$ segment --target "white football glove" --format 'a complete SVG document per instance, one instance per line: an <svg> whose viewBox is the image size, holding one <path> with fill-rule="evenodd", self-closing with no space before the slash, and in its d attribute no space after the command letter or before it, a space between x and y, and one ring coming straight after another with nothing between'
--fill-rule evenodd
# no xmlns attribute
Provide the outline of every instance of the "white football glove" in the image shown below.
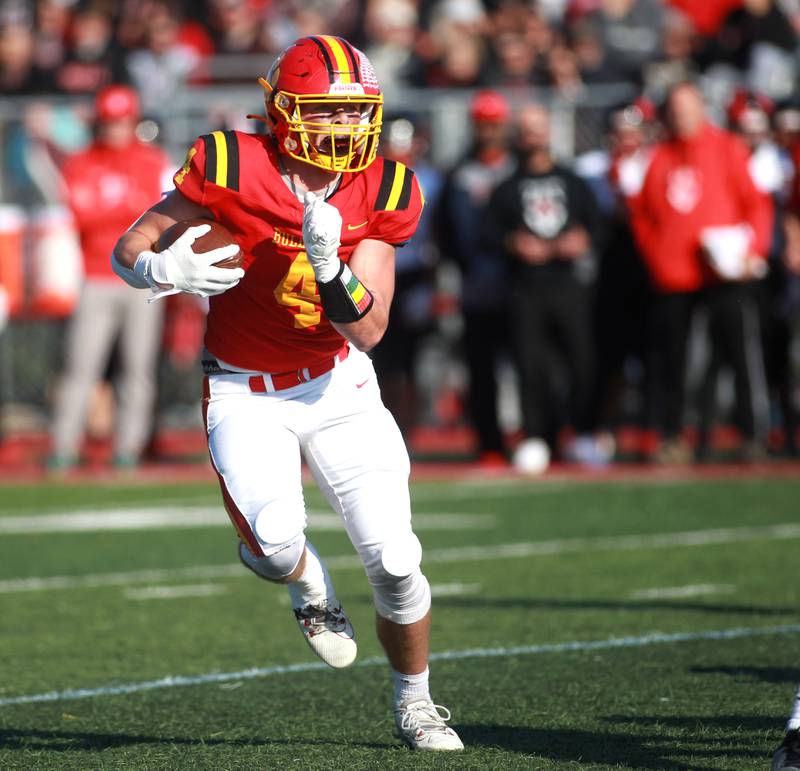
<svg viewBox="0 0 800 771"><path fill-rule="evenodd" d="M341 262L338 257L342 224L342 219L338 210L311 192L306 192L304 200L304 209L302 227L303 239L308 260L314 271L317 280L323 283L333 280L338 274L341 268Z"/></svg>
<svg viewBox="0 0 800 771"><path fill-rule="evenodd" d="M154 290L157 297L183 292L194 294L204 297L220 294L238 284L244 274L244 270L240 268L216 268L215 263L233 256L240 250L236 243L203 253L196 253L191 249L194 242L211 230L208 224L188 228L175 242L162 252L143 251L138 255L134 268L134 273L143 278ZM164 288L160 285L169 284L173 288Z"/></svg>

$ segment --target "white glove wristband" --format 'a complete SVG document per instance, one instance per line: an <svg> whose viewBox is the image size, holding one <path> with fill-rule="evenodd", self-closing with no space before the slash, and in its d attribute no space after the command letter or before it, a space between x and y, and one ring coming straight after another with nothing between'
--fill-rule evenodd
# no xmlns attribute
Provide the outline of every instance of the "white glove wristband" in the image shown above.
<svg viewBox="0 0 800 771"><path fill-rule="evenodd" d="M338 248L330 252L314 255L307 251L308 259L314 271L316 279L319 283L326 283L335 279L338 275L341 269L342 262L338 257Z"/></svg>
<svg viewBox="0 0 800 771"><path fill-rule="evenodd" d="M134 264L133 274L139 281L143 282L152 289L153 295L149 298L148 302L179 293L181 290L175 287L162 287L158 284L169 284L166 278L165 253L158 253L146 250L139 253ZM154 276L154 271L158 277Z"/></svg>
<svg viewBox="0 0 800 771"><path fill-rule="evenodd" d="M163 255L147 250L139 252L133 267L133 273L143 282L148 286L155 289L159 289L158 283L153 276L153 263L156 258L161 257L161 264L159 272L164 277L163 262ZM168 283L165 279L162 283Z"/></svg>
<svg viewBox="0 0 800 771"><path fill-rule="evenodd" d="M143 275L121 264L113 251L111 257L111 263L114 273L131 286L138 289L147 289L150 285Z"/></svg>

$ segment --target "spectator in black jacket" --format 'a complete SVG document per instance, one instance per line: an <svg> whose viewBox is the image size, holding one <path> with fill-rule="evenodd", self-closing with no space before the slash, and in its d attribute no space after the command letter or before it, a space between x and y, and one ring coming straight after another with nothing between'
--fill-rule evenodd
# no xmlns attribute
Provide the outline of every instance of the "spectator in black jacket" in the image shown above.
<svg viewBox="0 0 800 771"><path fill-rule="evenodd" d="M514 464L525 473L541 473L547 466L562 429L570 425L577 437L568 445L566 457L591 463L594 453L591 419L594 369L591 314L594 265L593 247L600 226L595 198L586 183L569 170L557 164L550 153L550 118L546 107L531 103L520 110L517 123L520 164L517 172L495 190L484 213L483 245L503 252L511 270L504 298L519 368L524 439L514 453Z"/></svg>

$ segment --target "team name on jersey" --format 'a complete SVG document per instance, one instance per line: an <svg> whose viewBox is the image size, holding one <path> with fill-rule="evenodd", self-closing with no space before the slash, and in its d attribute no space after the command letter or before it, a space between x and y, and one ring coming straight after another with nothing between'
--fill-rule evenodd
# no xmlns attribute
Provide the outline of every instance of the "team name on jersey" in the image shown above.
<svg viewBox="0 0 800 771"><path fill-rule="evenodd" d="M292 248L301 250L305 249L304 242L288 233L282 231L278 229L275 229L272 240L275 245Z"/></svg>

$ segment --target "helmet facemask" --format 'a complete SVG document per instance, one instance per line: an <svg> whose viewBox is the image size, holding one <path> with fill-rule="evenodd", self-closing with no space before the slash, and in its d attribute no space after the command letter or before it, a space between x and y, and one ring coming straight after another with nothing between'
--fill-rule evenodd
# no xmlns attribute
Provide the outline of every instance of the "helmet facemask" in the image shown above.
<svg viewBox="0 0 800 771"><path fill-rule="evenodd" d="M367 168L375 159L382 122L382 96L359 93L301 94L291 94L284 92L276 92L268 96L268 101L281 118L286 136L278 138L282 149L291 157L319 168L334 172L355 172ZM329 111L331 105L342 105L346 104L358 105L361 118L357 123L322 120L314 120L314 108L319 108L323 112Z"/></svg>

